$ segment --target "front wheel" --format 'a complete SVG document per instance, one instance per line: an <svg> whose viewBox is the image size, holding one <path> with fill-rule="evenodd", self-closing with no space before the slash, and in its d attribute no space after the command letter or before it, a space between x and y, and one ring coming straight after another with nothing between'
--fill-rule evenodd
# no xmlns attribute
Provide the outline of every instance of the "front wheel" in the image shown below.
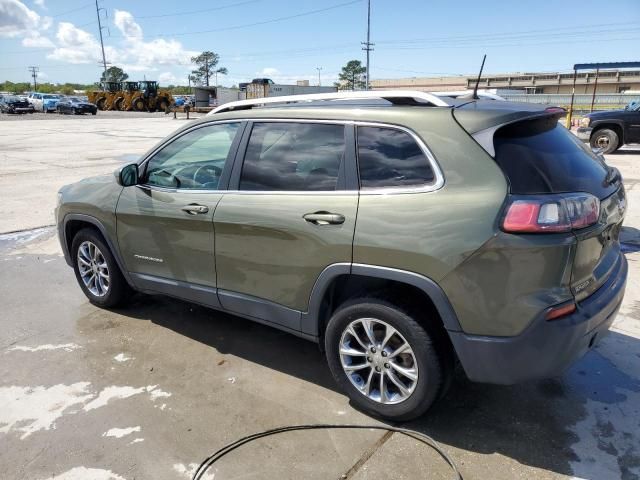
<svg viewBox="0 0 640 480"><path fill-rule="evenodd" d="M325 336L325 348L330 369L335 379L356 406L377 416L396 421L406 421L422 415L443 392L448 382L450 357L434 344L435 338L426 330L404 309L381 300L366 298L348 302L339 308L330 319Z"/></svg>
<svg viewBox="0 0 640 480"><path fill-rule="evenodd" d="M130 294L130 288L122 274L112 254L100 235L94 229L86 228L78 232L72 241L72 250L74 270L78 284L90 302L98 306L108 308L119 306L125 303Z"/></svg>
<svg viewBox="0 0 640 480"><path fill-rule="evenodd" d="M618 134L613 130L604 128L596 131L591 135L590 144L592 148L596 148L602 150L602 153L607 154L612 153L619 148L620 144Z"/></svg>

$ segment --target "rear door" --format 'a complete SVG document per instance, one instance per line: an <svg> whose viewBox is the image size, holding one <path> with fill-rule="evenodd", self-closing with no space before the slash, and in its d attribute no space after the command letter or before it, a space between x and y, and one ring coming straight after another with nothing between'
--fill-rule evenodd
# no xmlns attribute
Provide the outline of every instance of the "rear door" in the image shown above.
<svg viewBox="0 0 640 480"><path fill-rule="evenodd" d="M340 123L290 121L257 121L247 127L242 149L244 156L236 161L229 189L218 205L214 217L219 296L221 304L229 310L282 325L300 331L300 312L306 311L313 284L325 267L337 263L350 263L352 259L352 245L358 201L355 174L353 127Z"/></svg>
<svg viewBox="0 0 640 480"><path fill-rule="evenodd" d="M509 180L511 193L519 195L539 195L558 193L589 193L600 200L600 214L597 222L592 226L574 231L576 245L571 277L571 289L577 301L582 300L601 287L620 260L620 249L619 236L626 206L626 199L620 176L606 165L603 159L593 154L590 149L557 123L556 116L523 121L500 128L494 135L495 158Z"/></svg>

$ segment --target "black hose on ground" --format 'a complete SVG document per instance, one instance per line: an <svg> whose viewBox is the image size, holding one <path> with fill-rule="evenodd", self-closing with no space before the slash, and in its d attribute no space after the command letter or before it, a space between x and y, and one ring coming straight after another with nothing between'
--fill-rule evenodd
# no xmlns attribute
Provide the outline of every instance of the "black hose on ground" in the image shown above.
<svg viewBox="0 0 640 480"><path fill-rule="evenodd" d="M253 434L239 439L221 448L203 461L195 471L192 480L201 480L205 472L216 462L232 451L252 441L262 438L282 433L296 431L322 429L356 429L379 430L402 434L421 442L431 448L439 454L449 466L455 475L455 480L464 480L453 461L436 442L430 437L422 433L402 428L378 425L343 425L321 424L312 424L310 425L298 425L281 427Z"/></svg>

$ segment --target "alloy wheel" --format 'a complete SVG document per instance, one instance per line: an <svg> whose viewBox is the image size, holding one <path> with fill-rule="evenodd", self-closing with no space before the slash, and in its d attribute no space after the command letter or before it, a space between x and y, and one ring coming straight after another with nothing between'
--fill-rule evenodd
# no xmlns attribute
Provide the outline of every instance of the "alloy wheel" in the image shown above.
<svg viewBox="0 0 640 480"><path fill-rule="evenodd" d="M605 135L601 135L596 138L595 143L597 147L603 149L607 149L609 145L610 141L609 137Z"/></svg>
<svg viewBox="0 0 640 480"><path fill-rule="evenodd" d="M418 364L414 353L409 343L395 328L383 321L371 318L361 318L351 322L344 331L341 337L339 347L340 362L345 373L356 389L371 400L384 404L397 404L403 402L412 394L416 387L418 379Z"/></svg>
<svg viewBox="0 0 640 480"><path fill-rule="evenodd" d="M108 267L105 257L96 245L90 241L85 241L78 247L77 258L78 269L82 280L85 286L94 296L101 297L105 296L108 292L110 287L110 276Z"/></svg>

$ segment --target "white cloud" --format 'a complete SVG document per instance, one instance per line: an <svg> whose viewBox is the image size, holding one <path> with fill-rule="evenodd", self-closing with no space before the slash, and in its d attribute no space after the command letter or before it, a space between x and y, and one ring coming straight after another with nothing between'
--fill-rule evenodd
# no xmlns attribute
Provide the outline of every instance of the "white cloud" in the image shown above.
<svg viewBox="0 0 640 480"><path fill-rule="evenodd" d="M132 14L126 11L119 10L115 10L114 22L116 26L122 33L126 37L130 39L135 38L142 39L143 34L140 25L136 23Z"/></svg>
<svg viewBox="0 0 640 480"><path fill-rule="evenodd" d="M280 72L277 68L270 67L266 67L260 72L258 72L262 75L273 76L277 76L281 73Z"/></svg>
<svg viewBox="0 0 640 480"><path fill-rule="evenodd" d="M60 22L56 33L57 47L52 53L48 55L48 58L67 62L77 64L97 62L100 58L100 45L93 35L85 31L78 28L71 23L65 22Z"/></svg>
<svg viewBox="0 0 640 480"><path fill-rule="evenodd" d="M169 84L173 84L175 85L178 81L176 77L173 73L169 72L162 72L158 77L158 79L159 83L169 85Z"/></svg>
<svg viewBox="0 0 640 480"><path fill-rule="evenodd" d="M15 37L27 34L32 31L37 31L41 24L41 17L34 11L30 9L21 2L17 0L0 0L0 36L5 37Z"/></svg>
<svg viewBox="0 0 640 480"><path fill-rule="evenodd" d="M40 7L41 8L46 9L46 6L44 0L34 0L34 4Z"/></svg>
<svg viewBox="0 0 640 480"><path fill-rule="evenodd" d="M39 33L35 32L30 36L28 36L22 39L22 45L26 47L33 48L55 48L54 44L49 38L41 36Z"/></svg>
<svg viewBox="0 0 640 480"><path fill-rule="evenodd" d="M199 52L186 50L179 41L171 39L155 39L148 41L143 40L143 31L130 12L116 9L114 21L115 25L125 38L126 47L118 51L118 57L110 61L127 64L131 71L157 70L157 66L191 65L190 58Z"/></svg>

